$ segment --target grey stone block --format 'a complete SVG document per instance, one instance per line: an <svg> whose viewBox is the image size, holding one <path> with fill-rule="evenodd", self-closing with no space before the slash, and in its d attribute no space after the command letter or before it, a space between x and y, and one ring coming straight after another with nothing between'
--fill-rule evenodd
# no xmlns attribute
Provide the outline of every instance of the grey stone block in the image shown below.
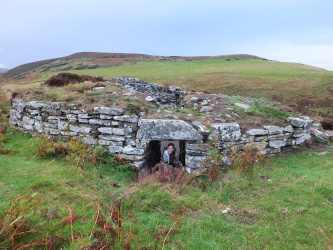
<svg viewBox="0 0 333 250"><path fill-rule="evenodd" d="M122 115L124 114L124 110L116 108L103 107L102 106L94 108L94 111L97 113L108 115L115 115L117 116Z"/></svg>
<svg viewBox="0 0 333 250"><path fill-rule="evenodd" d="M251 129L247 131L248 135L253 136L263 135L267 135L268 134L268 130L262 129Z"/></svg>
<svg viewBox="0 0 333 250"><path fill-rule="evenodd" d="M91 131L91 127L84 126L80 126L70 125L69 127L71 131L78 133L89 133Z"/></svg>
<svg viewBox="0 0 333 250"><path fill-rule="evenodd" d="M202 140L203 136L198 133L193 127L184 121L180 120L175 120L153 119L140 119L139 124L139 129L137 133L137 139L156 140Z"/></svg>
<svg viewBox="0 0 333 250"><path fill-rule="evenodd" d="M122 153L123 147L119 146L110 146L109 149L109 153L112 155L116 153Z"/></svg>
<svg viewBox="0 0 333 250"><path fill-rule="evenodd" d="M137 117L139 116L134 116L125 115L121 116L114 116L113 119L119 121L134 123L138 123L139 118Z"/></svg>
<svg viewBox="0 0 333 250"><path fill-rule="evenodd" d="M264 128L268 130L268 134L271 135L281 134L283 130L283 128L276 126L264 126Z"/></svg>
<svg viewBox="0 0 333 250"><path fill-rule="evenodd" d="M282 140L275 140L273 141L269 141L269 147L276 148L274 149L283 147L287 144Z"/></svg>
<svg viewBox="0 0 333 250"><path fill-rule="evenodd" d="M97 119L90 119L89 122L89 124L96 125L105 126L109 126L111 125L111 121L107 120Z"/></svg>
<svg viewBox="0 0 333 250"><path fill-rule="evenodd" d="M212 124L211 125L212 131L214 134L218 134L220 139L226 141L236 141L240 139L241 135L240 127L239 124L235 123L214 123Z"/></svg>
<svg viewBox="0 0 333 250"><path fill-rule="evenodd" d="M107 127L101 127L103 128L98 128L98 131L101 133L108 134L112 134L113 128Z"/></svg>
<svg viewBox="0 0 333 250"><path fill-rule="evenodd" d="M193 127L194 127L198 130L199 134L204 135L209 135L210 133L209 129L201 123L198 121L193 121L192 123Z"/></svg>
<svg viewBox="0 0 333 250"><path fill-rule="evenodd" d="M125 135L125 129L123 128L113 128L112 130L112 134L117 135L121 135L119 136L124 135Z"/></svg>

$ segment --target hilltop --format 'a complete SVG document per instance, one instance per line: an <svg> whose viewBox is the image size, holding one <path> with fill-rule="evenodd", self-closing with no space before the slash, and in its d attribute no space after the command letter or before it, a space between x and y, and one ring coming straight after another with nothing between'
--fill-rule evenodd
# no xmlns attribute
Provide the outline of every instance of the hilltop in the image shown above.
<svg viewBox="0 0 333 250"><path fill-rule="evenodd" d="M107 68L124 64L148 61L171 62L187 62L195 60L202 60L208 58L226 60L239 60L250 59L267 60L265 59L251 55L234 55L216 56L210 57L206 56L192 57L170 56L170 57L146 55L144 54L112 53L84 52L80 52L68 56L29 63L21 65L12 69L3 76L0 82L16 82L29 81L41 78L44 74L65 71L71 71Z"/></svg>
<svg viewBox="0 0 333 250"><path fill-rule="evenodd" d="M0 76L0 85L5 90L9 89L13 91L22 88L35 86L60 72L68 72L83 75L101 76L107 79L113 77L129 77L138 78L153 83L162 84L168 86L177 86L190 91L203 91L216 94L238 95L256 98L266 98L286 104L307 115L318 115L332 117L333 113L331 109L333 105L333 72L311 66L294 63L287 63L272 61L252 55L237 55L190 57L172 56L168 57L139 54L97 53L83 52L60 58L26 64L15 68Z"/></svg>

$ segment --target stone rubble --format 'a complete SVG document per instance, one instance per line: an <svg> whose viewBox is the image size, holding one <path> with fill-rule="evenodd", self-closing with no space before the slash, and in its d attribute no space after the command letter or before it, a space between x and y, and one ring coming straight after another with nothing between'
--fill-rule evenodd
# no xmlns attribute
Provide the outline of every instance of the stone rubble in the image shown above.
<svg viewBox="0 0 333 250"><path fill-rule="evenodd" d="M136 78L131 78L121 77L119 78L112 78L111 81L115 83L118 83L127 88L135 93L136 92L146 93L150 95L146 99L146 101L151 102L155 102L161 106L166 105L170 105L174 104L177 107L179 107L187 92L187 91L182 90L178 87L161 87L156 84L151 84L147 82L140 80Z"/></svg>

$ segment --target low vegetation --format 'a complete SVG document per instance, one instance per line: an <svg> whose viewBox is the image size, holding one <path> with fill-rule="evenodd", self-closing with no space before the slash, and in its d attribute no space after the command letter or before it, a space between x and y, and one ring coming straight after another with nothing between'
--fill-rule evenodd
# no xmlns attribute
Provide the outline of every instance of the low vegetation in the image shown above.
<svg viewBox="0 0 333 250"><path fill-rule="evenodd" d="M323 129L328 130L333 130L333 119L325 118L327 119L324 119L320 122L323 128Z"/></svg>
<svg viewBox="0 0 333 250"><path fill-rule="evenodd" d="M279 119L280 121L284 120L289 117L290 117L290 115L278 109L271 107L262 107L260 103L255 100L254 102L254 106L248 109L245 113L249 115L257 115L266 118L271 118L273 117Z"/></svg>
<svg viewBox="0 0 333 250"><path fill-rule="evenodd" d="M301 248L333 248L333 231L330 223L333 219L333 189L332 153L321 156L311 152L285 157L273 157L269 163L256 165L263 159L253 147L243 149L244 154L234 160L238 167L226 169L213 168L205 175L195 177L182 170L176 170L159 165L148 175L138 178L135 170L122 165L115 159L108 161L77 161L71 157L87 153L79 142L73 146L68 142L48 141L45 137L33 138L16 131L10 131L4 144L5 148L19 151L14 154L0 154L1 167L0 172L0 248L24 249L28 248L69 249L177 249L276 248L288 249ZM96 157L99 148L95 148L90 154L92 158ZM222 165L219 157L215 166ZM217 156L211 151L211 160ZM164 169L162 175L156 168Z"/></svg>

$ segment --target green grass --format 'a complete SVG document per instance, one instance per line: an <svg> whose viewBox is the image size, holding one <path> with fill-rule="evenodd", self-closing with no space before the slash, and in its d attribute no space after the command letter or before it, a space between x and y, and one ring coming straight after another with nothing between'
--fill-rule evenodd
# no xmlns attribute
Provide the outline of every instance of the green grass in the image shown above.
<svg viewBox="0 0 333 250"><path fill-rule="evenodd" d="M328 89L333 78L333 72L320 69L313 67L300 64L290 63L285 63L255 59L245 59L228 61L223 58L212 58L189 61L170 61L172 62L154 60L126 63L116 66L96 68L92 69L70 70L66 72L84 75L101 76L107 79L115 76L119 77L124 76L129 77L133 77L153 83L161 83L167 85L179 86L187 90L206 91L213 93L220 93L238 96L238 95L259 98L272 98L277 97L282 99L278 101L290 104L296 104L295 95L310 96L319 103L325 98L333 99L332 98ZM317 105L306 105L298 104L299 107L306 108L311 110L317 113L322 112L331 117L330 104L321 103ZM59 72L49 72L47 73L42 73L40 77L29 82L36 82L45 81ZM73 62L73 68L78 69L84 66L77 64L81 61L77 60ZM28 82L16 81L21 84ZM82 64L86 59L81 59Z"/></svg>
<svg viewBox="0 0 333 250"><path fill-rule="evenodd" d="M254 106L249 108L245 113L249 115L255 115L267 118L272 118L272 117L276 118L281 121L286 119L291 116L287 114L280 110L270 107L262 107L259 102L255 100L254 102ZM236 106L235 108L237 108Z"/></svg>
<svg viewBox="0 0 333 250"><path fill-rule="evenodd" d="M132 194L137 201L134 211L136 222L131 224L132 229L141 241L134 244L134 249L141 246L154 247L155 238L146 234L146 228L151 234L163 228L168 230L173 225L169 215L180 206L187 208L187 214L179 221L183 224L174 227L182 232L171 236L171 242L166 245L166 249L177 248L176 242L188 249L259 249L263 248L276 249L328 249L333 247L333 229L331 223L333 219L333 181L332 152L324 156L318 156L314 153L306 153L284 157L274 157L269 170L263 171L257 167L254 176L241 176L235 171L231 171L221 180L209 185L205 193L200 187L188 186L181 194L177 192L178 188L174 185L162 185L157 183L131 184L135 175L129 171L121 172L110 166L97 166L94 171L88 172L71 167L64 166L65 160L57 159L38 160L32 153L35 147L23 148L32 144L34 139L15 131L4 146L21 151L16 154L0 155L0 181L1 185L0 200L0 217L8 207L11 198L17 198L23 195L35 193L41 197L41 204L35 214L27 219L39 228L38 232L24 237L20 242L25 243L48 236L59 226L61 219L67 216L66 205L74 208L76 213L88 219L87 222L76 222L73 226L74 233L81 230L87 240L93 225L94 203L97 199L109 205L110 199L115 199L132 185L137 190ZM51 224L46 223L45 211L56 208L60 218L53 219ZM59 235L70 237L70 227L68 225L56 233ZM221 212L228 206L231 212L227 214ZM113 182L122 186L118 189L113 189ZM75 249L75 245L69 245L64 249ZM128 230L128 221L123 226ZM100 172L104 179L99 178ZM208 184L207 179L202 179Z"/></svg>
<svg viewBox="0 0 333 250"><path fill-rule="evenodd" d="M255 79L261 79L268 83L282 83L302 81L318 81L318 85L323 84L322 77L332 76L332 72L328 71L320 70L302 65L289 63L283 63L270 61L254 60L249 59L243 60L226 61L221 59L205 59L188 62L168 62L152 61L132 63L125 63L121 65L107 68L101 68L88 70L70 71L71 73L82 74L97 75L105 77L119 76L136 77L151 82L173 83L178 80L182 85L187 84L194 77L206 75L211 75L211 79L216 79L220 76L236 76Z"/></svg>
<svg viewBox="0 0 333 250"><path fill-rule="evenodd" d="M208 58L202 60L174 62L149 61L133 63L125 63L121 65L105 68L75 70L67 71L72 73L90 75L97 75L106 78L117 76L135 77L153 83L161 83L167 85L179 86L187 90L206 91L213 93L220 93L239 96L237 95L247 96L255 98L274 98L274 96L282 97L282 102L293 104L297 101L294 96L298 94L311 97L320 100L324 98L331 98L330 93L327 88L333 77L333 72L299 64L270 61L248 59L227 61L223 59ZM323 112L332 115L330 109L324 105L319 106L309 105L305 107L316 112ZM43 74L41 80L45 80L55 74ZM305 105L299 105L301 108Z"/></svg>

